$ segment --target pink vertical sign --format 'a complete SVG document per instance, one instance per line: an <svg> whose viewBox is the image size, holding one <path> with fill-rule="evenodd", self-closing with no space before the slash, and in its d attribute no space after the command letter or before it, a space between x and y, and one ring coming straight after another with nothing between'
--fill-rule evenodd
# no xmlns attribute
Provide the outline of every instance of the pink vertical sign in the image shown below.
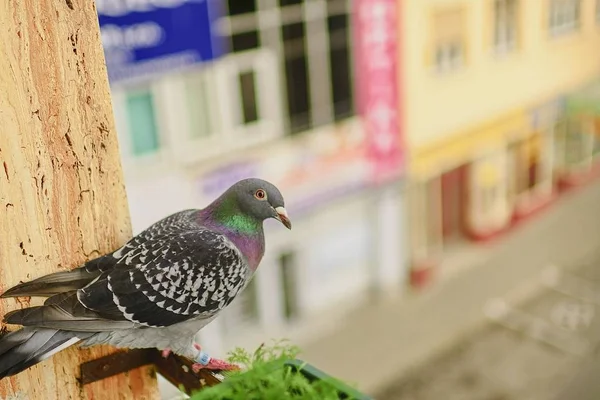
<svg viewBox="0 0 600 400"><path fill-rule="evenodd" d="M402 0L354 0L356 71L358 83L358 106L366 132L367 152L373 171L373 180L377 183L399 176L402 172L403 158L400 124L398 73L398 48L397 44L399 35L398 16L398 3Z"/></svg>

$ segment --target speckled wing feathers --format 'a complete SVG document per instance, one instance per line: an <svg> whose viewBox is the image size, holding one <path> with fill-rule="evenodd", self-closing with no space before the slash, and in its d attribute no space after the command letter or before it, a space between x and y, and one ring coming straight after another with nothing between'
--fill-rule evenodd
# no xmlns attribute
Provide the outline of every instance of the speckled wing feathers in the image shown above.
<svg viewBox="0 0 600 400"><path fill-rule="evenodd" d="M34 280L17 285L4 292L1 297L32 296L41 296L46 297L82 288L90 283L104 272L112 270L115 266L115 261L121 259L123 254L129 254L136 249L139 243L154 240L167 234L187 231L196 227L193 221L196 210L190 209L173 214L157 222L142 232L116 251L89 261L82 266L68 271L64 271L46 275Z"/></svg>
<svg viewBox="0 0 600 400"><path fill-rule="evenodd" d="M175 213L158 221L132 238L124 245L112 253L106 255L90 261L83 266L85 270L91 273L100 272L111 270L116 266L115 259L122 264L128 259L132 259L138 257L138 260L144 262L139 257L143 257L144 249L139 248L141 244L153 241L163 237L178 233L191 231L198 229L198 225L194 221L194 216L198 210L190 209Z"/></svg>
<svg viewBox="0 0 600 400"><path fill-rule="evenodd" d="M223 236L204 229L197 229L189 232L167 235L158 240L138 244L135 256L125 253L115 268L100 279L79 292L79 299L84 306L105 315L109 318L118 318L122 315L126 319L147 326L157 327L170 325L198 316L210 317L231 302L239 290L242 289L248 276L246 264L238 250ZM106 304L116 305L118 312L110 305L107 309Z"/></svg>
<svg viewBox="0 0 600 400"><path fill-rule="evenodd" d="M98 330L98 321L106 320L106 330L135 326L146 327L165 327L194 318L210 318L227 305L245 285L250 274L245 260L237 248L224 236L199 226L192 217L193 210L187 210L161 220L131 240L120 249L102 258L101 262L91 262L81 267L96 277L91 283L75 292L57 294L46 301L45 305L27 310L19 310L9 316L9 322L32 326L50 326L62 329L74 329L73 322L77 324L77 329L88 330L81 326L93 321L94 329ZM127 322L131 324L117 324L113 322ZM76 302L71 294L76 294ZM58 319L51 322L48 318Z"/></svg>

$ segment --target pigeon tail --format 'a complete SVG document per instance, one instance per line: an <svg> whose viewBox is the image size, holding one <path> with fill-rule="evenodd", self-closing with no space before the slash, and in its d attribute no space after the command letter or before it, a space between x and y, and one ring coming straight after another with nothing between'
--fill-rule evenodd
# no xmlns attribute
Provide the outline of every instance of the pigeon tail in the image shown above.
<svg viewBox="0 0 600 400"><path fill-rule="evenodd" d="M0 338L0 379L17 374L30 367L61 351L87 337L91 336L91 333L76 332L51 329L26 327L6 334Z"/></svg>

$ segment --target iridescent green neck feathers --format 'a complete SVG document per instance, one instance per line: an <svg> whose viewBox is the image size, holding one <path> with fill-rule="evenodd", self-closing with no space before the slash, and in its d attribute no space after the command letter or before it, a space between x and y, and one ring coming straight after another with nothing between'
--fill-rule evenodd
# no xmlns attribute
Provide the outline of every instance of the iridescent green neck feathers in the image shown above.
<svg viewBox="0 0 600 400"><path fill-rule="evenodd" d="M256 218L249 215L241 210L234 198L224 198L223 200L217 203L212 211L214 221L219 223L229 230L236 231L243 234L258 234L261 230L262 222Z"/></svg>

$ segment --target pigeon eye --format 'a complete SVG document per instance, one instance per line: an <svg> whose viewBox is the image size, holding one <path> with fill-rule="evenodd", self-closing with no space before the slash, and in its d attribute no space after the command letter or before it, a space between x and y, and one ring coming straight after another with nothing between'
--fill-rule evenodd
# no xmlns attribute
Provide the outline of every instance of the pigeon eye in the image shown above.
<svg viewBox="0 0 600 400"><path fill-rule="evenodd" d="M254 197L260 200L265 200L267 196L265 191L261 189L259 189L255 192Z"/></svg>

